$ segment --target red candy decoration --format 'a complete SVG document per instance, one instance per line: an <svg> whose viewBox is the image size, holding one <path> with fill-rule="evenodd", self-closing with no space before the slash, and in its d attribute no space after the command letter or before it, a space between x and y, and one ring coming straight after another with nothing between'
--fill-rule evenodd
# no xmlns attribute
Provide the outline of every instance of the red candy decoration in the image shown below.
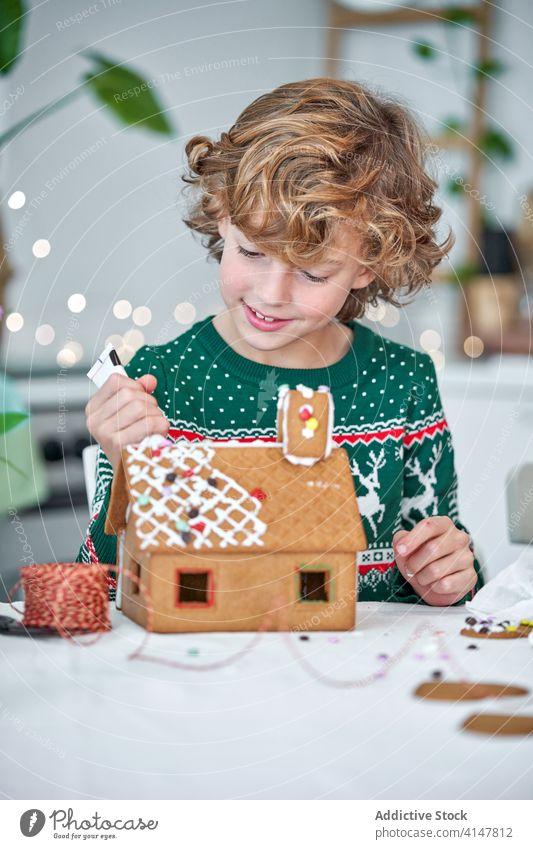
<svg viewBox="0 0 533 849"><path fill-rule="evenodd" d="M267 494L260 488L255 488L249 493L251 497L257 498L259 501L263 501L267 498Z"/></svg>
<svg viewBox="0 0 533 849"><path fill-rule="evenodd" d="M159 457L161 454L161 450L156 448L157 449L152 449L152 457Z"/></svg>
<svg viewBox="0 0 533 849"><path fill-rule="evenodd" d="M307 421L312 415L312 414L311 410L307 407L302 407L299 411L299 418L304 421Z"/></svg>
<svg viewBox="0 0 533 849"><path fill-rule="evenodd" d="M182 473L182 477L190 477L194 475L194 471L192 469L188 469Z"/></svg>
<svg viewBox="0 0 533 849"><path fill-rule="evenodd" d="M205 529L206 525L204 522L200 521L190 526L191 528L200 532L201 532Z"/></svg>

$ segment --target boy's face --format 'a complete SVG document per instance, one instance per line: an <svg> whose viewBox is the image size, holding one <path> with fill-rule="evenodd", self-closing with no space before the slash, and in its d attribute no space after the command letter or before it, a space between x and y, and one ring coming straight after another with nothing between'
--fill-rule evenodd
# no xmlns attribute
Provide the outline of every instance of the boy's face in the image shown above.
<svg viewBox="0 0 533 849"><path fill-rule="evenodd" d="M243 344L257 351L273 351L283 348L302 346L301 340L306 339L305 345L320 348L322 338L331 331L331 322L343 305L351 289L363 288L373 280L374 274L363 267L356 259L359 244L354 228L347 226L339 234L339 238L324 260L313 266L295 269L260 251L230 221L228 217L219 221L218 228L224 244L220 268L221 294L227 308L232 331ZM256 315L256 310L264 316L276 319L270 322Z"/></svg>

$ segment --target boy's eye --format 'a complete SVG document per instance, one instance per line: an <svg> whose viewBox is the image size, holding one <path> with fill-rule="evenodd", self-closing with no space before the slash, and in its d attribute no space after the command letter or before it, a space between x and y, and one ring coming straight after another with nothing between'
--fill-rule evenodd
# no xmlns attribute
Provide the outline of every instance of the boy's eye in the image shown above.
<svg viewBox="0 0 533 849"><path fill-rule="evenodd" d="M308 279L313 282L321 283L326 282L328 278L324 277L320 277L314 276L308 273L309 272L302 272L304 271L300 272Z"/></svg>
<svg viewBox="0 0 533 849"><path fill-rule="evenodd" d="M243 247L238 245L238 249L241 254L247 257L254 258L262 255L258 252L255 252L249 251Z"/></svg>
<svg viewBox="0 0 533 849"><path fill-rule="evenodd" d="M250 251L239 245L238 250L243 256L250 258L255 258L263 256L260 252L254 252ZM328 281L326 277L319 277L312 275L305 271L301 271L302 275L312 282L320 283Z"/></svg>

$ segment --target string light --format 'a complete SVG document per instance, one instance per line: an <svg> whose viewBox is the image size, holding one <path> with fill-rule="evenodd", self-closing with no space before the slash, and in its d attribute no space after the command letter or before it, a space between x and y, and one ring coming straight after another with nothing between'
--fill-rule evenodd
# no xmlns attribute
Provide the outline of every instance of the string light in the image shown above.
<svg viewBox="0 0 533 849"><path fill-rule="evenodd" d="M40 239L35 241L32 247L32 251L33 255L37 258L44 258L49 255L51 248L49 241L45 239Z"/></svg>
<svg viewBox="0 0 533 849"><path fill-rule="evenodd" d="M113 313L116 318L122 320L127 319L131 315L132 311L132 307L131 303L127 300L119 300L114 304L113 309Z"/></svg>
<svg viewBox="0 0 533 849"><path fill-rule="evenodd" d="M12 209L16 210L21 208L25 205L26 199L25 193L19 190L12 193L8 200L8 206Z"/></svg>
<svg viewBox="0 0 533 849"><path fill-rule="evenodd" d="M136 351L130 346L124 344L117 349L117 353L121 361L124 365L128 363L132 358Z"/></svg>
<svg viewBox="0 0 533 849"><path fill-rule="evenodd" d="M69 368L75 365L76 360L75 353L70 349L65 347L59 351L56 357L57 362L60 366Z"/></svg>
<svg viewBox="0 0 533 849"><path fill-rule="evenodd" d="M71 295L68 299L67 304L69 310L74 313L80 313L85 309L86 305L86 300L83 294L77 293Z"/></svg>
<svg viewBox="0 0 533 849"><path fill-rule="evenodd" d="M420 344L423 349L428 352L434 351L440 349L442 342L440 334L436 330L427 329L422 332L420 336Z"/></svg>
<svg viewBox="0 0 533 849"><path fill-rule="evenodd" d="M193 323L196 317L196 309L192 303L188 302L181 302L176 307L174 311L174 317L177 323L182 324L188 324Z"/></svg>
<svg viewBox="0 0 533 849"><path fill-rule="evenodd" d="M18 332L22 328L24 324L24 320L22 315L18 312L14 312L9 314L6 320L6 328L12 332Z"/></svg>
<svg viewBox="0 0 533 849"><path fill-rule="evenodd" d="M55 333L54 329L51 325L47 324L43 324L36 329L35 334L35 338L38 344L45 346L49 345L53 342L55 337Z"/></svg>
<svg viewBox="0 0 533 849"><path fill-rule="evenodd" d="M400 314L398 309L394 305L390 304L385 304L385 312L380 320L381 324L385 327L394 327L399 323L400 319Z"/></svg>
<svg viewBox="0 0 533 849"><path fill-rule="evenodd" d="M466 355L472 358L476 358L482 355L484 350L484 344L481 338L474 336L470 336L465 339L463 347Z"/></svg>
<svg viewBox="0 0 533 849"><path fill-rule="evenodd" d="M150 323L152 316L151 310L146 306L141 306L136 308L133 312L132 318L134 323L139 326L144 326Z"/></svg>
<svg viewBox="0 0 533 849"><path fill-rule="evenodd" d="M378 302L377 306L368 305L367 307L366 314L369 320L376 322L380 322L385 315L385 304L382 302Z"/></svg>
<svg viewBox="0 0 533 849"><path fill-rule="evenodd" d="M64 349L65 350L71 351L75 358L74 362L79 362L83 355L83 348L79 342L74 341L70 341L65 344Z"/></svg>
<svg viewBox="0 0 533 849"><path fill-rule="evenodd" d="M123 344L131 348L136 351L144 344L145 340L144 334L140 330L136 329L129 329L124 335L123 340Z"/></svg>
<svg viewBox="0 0 533 849"><path fill-rule="evenodd" d="M442 351L435 350L433 351L429 351L429 355L433 361L436 371L443 371L445 364L445 356Z"/></svg>

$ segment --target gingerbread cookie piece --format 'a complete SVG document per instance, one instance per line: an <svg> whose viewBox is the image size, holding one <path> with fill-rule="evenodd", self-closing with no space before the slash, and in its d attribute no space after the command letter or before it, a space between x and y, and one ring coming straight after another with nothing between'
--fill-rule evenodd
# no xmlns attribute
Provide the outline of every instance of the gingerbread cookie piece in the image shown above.
<svg viewBox="0 0 533 849"><path fill-rule="evenodd" d="M533 715L499 714L473 714L464 721L462 729L473 732L490 735L518 735L525 736L533 734Z"/></svg>
<svg viewBox="0 0 533 849"><path fill-rule="evenodd" d="M488 617L485 619L478 619L473 616L468 616L465 621L466 626L460 631L461 635L471 638L492 639L512 639L528 637L531 632L533 625L533 620L528 620L524 619L519 621L507 620L498 621L493 617Z"/></svg>
<svg viewBox="0 0 533 849"><path fill-rule="evenodd" d="M327 387L322 386L316 391L300 384L293 391L287 386L280 387L278 397L277 438L282 444L284 457L294 464L311 465L330 455L332 448L332 435L334 411L333 399Z"/></svg>
<svg viewBox="0 0 533 849"><path fill-rule="evenodd" d="M435 681L422 683L415 691L414 695L420 698L435 700L455 701L466 700L476 700L486 698L496 698L504 696L521 696L529 694L526 688L501 684L464 681Z"/></svg>

